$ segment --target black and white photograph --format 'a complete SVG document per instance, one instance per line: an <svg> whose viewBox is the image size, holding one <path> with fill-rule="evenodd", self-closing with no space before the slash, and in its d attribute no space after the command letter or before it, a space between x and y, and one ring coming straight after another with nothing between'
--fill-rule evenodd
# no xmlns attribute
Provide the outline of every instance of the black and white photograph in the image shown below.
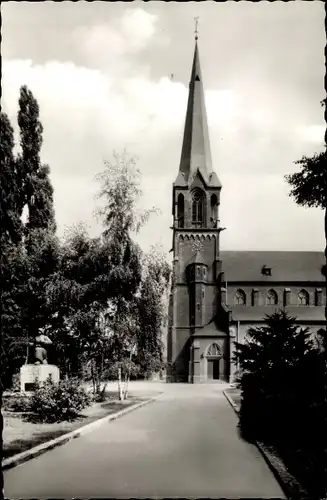
<svg viewBox="0 0 327 500"><path fill-rule="evenodd" d="M2 494L5 499L172 498L327 499L326 400L327 396L326 341L327 217L325 5L322 1L165 2L136 0L131 2L81 1L4 2L1 7L1 125L0 150L1 302Z"/></svg>

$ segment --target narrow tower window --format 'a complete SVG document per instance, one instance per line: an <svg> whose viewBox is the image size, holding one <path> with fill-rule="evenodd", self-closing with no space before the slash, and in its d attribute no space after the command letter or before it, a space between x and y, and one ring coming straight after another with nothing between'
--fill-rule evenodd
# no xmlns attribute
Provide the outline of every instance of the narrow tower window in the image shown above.
<svg viewBox="0 0 327 500"><path fill-rule="evenodd" d="M211 197L211 213L210 220L212 224L212 227L216 228L217 227L218 217L218 200L216 194L213 194Z"/></svg>
<svg viewBox="0 0 327 500"><path fill-rule="evenodd" d="M201 191L197 190L193 193L192 200L192 225L195 227L203 227L204 219L204 199L203 194Z"/></svg>
<svg viewBox="0 0 327 500"><path fill-rule="evenodd" d="M178 222L178 226L179 228L183 228L184 226L184 198L183 194L179 194L178 199L177 216Z"/></svg>

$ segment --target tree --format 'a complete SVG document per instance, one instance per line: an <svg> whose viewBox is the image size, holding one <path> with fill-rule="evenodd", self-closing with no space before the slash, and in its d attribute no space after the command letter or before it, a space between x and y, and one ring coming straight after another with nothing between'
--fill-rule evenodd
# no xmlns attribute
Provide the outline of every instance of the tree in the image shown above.
<svg viewBox="0 0 327 500"><path fill-rule="evenodd" d="M1 234L0 238L1 248L1 263L4 264L3 260L9 249L13 245L17 245L21 239L22 229L21 217L23 206L22 200L23 196L23 180L17 171L17 166L13 151L14 145L14 136L12 127L8 117L5 113L1 112L0 115L1 139L0 144L0 165L1 169L0 173L1 177L0 188L0 220Z"/></svg>
<svg viewBox="0 0 327 500"><path fill-rule="evenodd" d="M70 229L62 245L60 265L57 271L49 282L46 291L47 304L55 311L52 332L56 345L58 363L63 373L72 376L80 376L84 366L88 361L92 368L97 391L98 391L101 375L100 367L104 353L104 343L107 333L98 320L106 309L108 300L112 293L112 288L110 284L110 274L111 268L109 247L99 238L90 238L84 225L80 225Z"/></svg>
<svg viewBox="0 0 327 500"><path fill-rule="evenodd" d="M143 258L143 268L142 279L139 290L138 301L139 316L141 321L141 334L138 340L138 361L144 374L151 373L159 371L162 366L163 361L162 357L163 345L162 341L163 327L163 321L165 317L165 307L164 298L167 293L171 270L162 251L160 252L156 247L152 247L149 253L145 254Z"/></svg>
<svg viewBox="0 0 327 500"><path fill-rule="evenodd" d="M20 90L18 121L20 132L21 153L18 157L17 161L25 184L25 202L28 208L28 220L26 226L27 232L35 228L48 230L55 233L56 227L53 204L53 188L50 181L49 176L50 171L49 166L41 164L40 153L43 140L42 137L43 127L39 119L39 106L31 91L26 86L22 86Z"/></svg>
<svg viewBox="0 0 327 500"><path fill-rule="evenodd" d="M93 381L94 394L101 394L101 383L105 382L111 364L116 363L129 352L127 347L136 334L133 291L138 287L132 284L140 271L138 265L138 248L130 244L126 246L126 251L121 256L121 262L117 257L117 249L107 237L90 238L85 227L81 226L72 228L63 244L60 268L49 283L46 294L48 302L56 312L52 332L57 348L58 363L63 373L76 376L84 375Z"/></svg>
<svg viewBox="0 0 327 500"><path fill-rule="evenodd" d="M111 282L114 292L112 301L116 310L115 319L112 324L113 334L119 354L119 362L126 361L131 364L133 355L137 347L137 339L140 332L140 328L137 313L137 295L142 278L141 269L141 252L139 248L133 241L132 237L147 221L151 214L158 211L154 208L147 210L138 210L137 204L143 193L140 186L141 176L140 170L136 168L136 160L125 152L121 155L114 153L112 160L105 162L105 170L96 177L100 184L99 199L102 203L102 207L97 211L104 228L102 237L110 244L112 269L110 274ZM124 392L119 391L119 398L126 398L130 371L127 370L127 375ZM118 373L118 381L122 375L119 368Z"/></svg>
<svg viewBox="0 0 327 500"><path fill-rule="evenodd" d="M289 316L284 310L265 317L265 325L261 327L249 328L247 332L247 341L243 344L236 342L234 360L239 363L241 375L240 384L242 395L242 401L240 417L241 428L246 435L254 434L257 438L261 437L270 438L283 437L285 428L290 433L289 418L293 413L299 393L308 383L303 379L310 376L306 371L305 375L302 370L304 361L313 348L310 331L306 328L299 328L294 317Z"/></svg>
<svg viewBox="0 0 327 500"><path fill-rule="evenodd" d="M284 310L265 317L265 326L248 329L246 344L237 343L234 359L240 366L239 385L241 389L240 429L244 438L250 441L259 441L275 446L289 468L303 485L311 491L312 498L323 498L325 491L325 466L327 457L323 439L325 424L325 392L324 381L321 373L325 362L323 353L315 347L309 328L300 328L296 323L296 319L289 316Z"/></svg>
<svg viewBox="0 0 327 500"><path fill-rule="evenodd" d="M327 189L327 174L326 139L325 142L325 151L315 154L311 157L303 156L301 160L296 161L295 164L301 165L301 171L285 176L286 181L290 184L291 188L290 194L300 206L314 207L318 207L325 210L324 226L325 228L325 238L326 242L325 247L325 251L326 263L322 271L327 281L327 209L326 205ZM327 319L327 303L326 306L325 311L326 321ZM326 107L326 98L321 104Z"/></svg>
<svg viewBox="0 0 327 500"><path fill-rule="evenodd" d="M35 336L40 328L46 328L49 323L49 312L45 299L45 285L58 264L59 254L59 243L55 235L55 225L53 205L53 190L49 177L49 167L41 164L40 155L43 128L39 120L39 109L38 104L30 90L23 86L20 91L18 121L20 132L21 153L15 158L13 153L14 141L12 128L7 116L1 113L1 168L1 222L7 230L2 233L1 243L8 248L2 255L2 295L1 299L4 340L1 353L2 375L9 381L12 374L12 370L16 370L26 357L26 347L29 337ZM24 227L21 219L25 205L28 207L28 220Z"/></svg>

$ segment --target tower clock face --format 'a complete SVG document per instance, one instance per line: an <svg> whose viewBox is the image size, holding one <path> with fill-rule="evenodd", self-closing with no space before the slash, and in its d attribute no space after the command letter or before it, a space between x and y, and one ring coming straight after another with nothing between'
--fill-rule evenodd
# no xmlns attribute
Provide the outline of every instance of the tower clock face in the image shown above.
<svg viewBox="0 0 327 500"><path fill-rule="evenodd" d="M192 249L194 253L200 252L200 254L203 250L203 245L201 241L197 240L195 240L193 244L192 242Z"/></svg>

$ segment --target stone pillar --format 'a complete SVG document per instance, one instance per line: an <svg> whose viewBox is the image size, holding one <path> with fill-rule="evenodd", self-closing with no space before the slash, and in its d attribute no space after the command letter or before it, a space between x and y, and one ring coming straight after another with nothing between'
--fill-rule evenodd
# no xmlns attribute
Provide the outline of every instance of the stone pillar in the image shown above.
<svg viewBox="0 0 327 500"><path fill-rule="evenodd" d="M226 305L227 303L227 289L225 287L221 287L220 291L221 297L221 304L222 304Z"/></svg>
<svg viewBox="0 0 327 500"><path fill-rule="evenodd" d="M229 354L230 360L229 377L229 381L230 383L234 382L234 378L237 367L235 363L233 363L232 358L235 351L235 347L234 343L236 340L236 327L232 326L229 329Z"/></svg>
<svg viewBox="0 0 327 500"><path fill-rule="evenodd" d="M193 350L193 371L192 369L193 377L193 383L200 383L201 381L200 366L200 345L199 341L194 340L192 348Z"/></svg>

